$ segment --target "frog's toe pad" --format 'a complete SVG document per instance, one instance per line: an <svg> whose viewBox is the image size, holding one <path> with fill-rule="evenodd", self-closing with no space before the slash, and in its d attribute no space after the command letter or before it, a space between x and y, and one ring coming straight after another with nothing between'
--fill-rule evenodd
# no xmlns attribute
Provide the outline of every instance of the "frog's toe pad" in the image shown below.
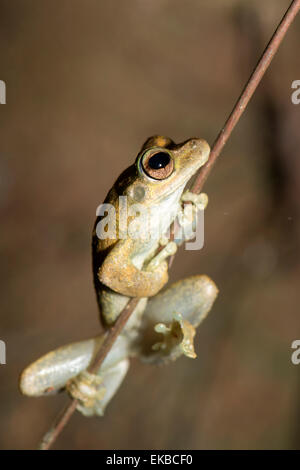
<svg viewBox="0 0 300 470"><path fill-rule="evenodd" d="M102 416L108 403L115 394L122 382L129 368L129 359L123 359L112 366L103 370L98 371L98 374L91 374L86 371L84 371L68 382L66 388L70 395L78 400L78 404L77 408L84 416L91 416L95 415Z"/></svg>
<svg viewBox="0 0 300 470"><path fill-rule="evenodd" d="M154 344L152 347L153 351L157 352L164 356L177 357L182 354L183 354L190 358L196 358L196 354L194 350L194 338L196 331L194 327L188 321L183 319L181 314L176 313L172 322L169 326L163 323L156 324L154 328L157 333L163 334L163 340Z"/></svg>
<svg viewBox="0 0 300 470"><path fill-rule="evenodd" d="M66 388L72 398L77 399L80 407L92 408L95 406L96 402L102 400L106 392L105 387L101 386L103 381L102 377L97 375L91 374L86 371L84 371L67 382Z"/></svg>

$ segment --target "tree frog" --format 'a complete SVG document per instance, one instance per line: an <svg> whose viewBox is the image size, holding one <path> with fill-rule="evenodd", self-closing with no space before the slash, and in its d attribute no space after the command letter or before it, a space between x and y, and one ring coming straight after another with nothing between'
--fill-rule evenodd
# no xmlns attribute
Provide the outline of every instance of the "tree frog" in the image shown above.
<svg viewBox="0 0 300 470"><path fill-rule="evenodd" d="M22 393L29 396L40 396L66 389L71 396L78 399L78 408L85 416L102 415L106 406L121 384L128 370L130 358L136 357L147 363L166 363L182 355L192 358L196 357L193 344L196 328L211 309L218 292L215 283L206 275L193 276L165 287L168 281L168 258L176 252L177 246L190 237L198 209L204 209L207 203L207 196L203 194L196 196L184 190L187 183L199 168L207 162L210 150L206 140L193 138L176 145L169 137L153 136L144 143L134 163L119 176L106 198L98 213L92 236L93 270L96 293L104 332L96 337L61 347L45 355L26 368L21 375L20 386ZM91 374L86 371L104 339L107 329L112 326L131 297L139 297L136 308L96 374ZM175 219L179 219L181 226L180 236L171 242L166 235ZM182 216L183 201L189 202L193 212L187 217Z"/></svg>

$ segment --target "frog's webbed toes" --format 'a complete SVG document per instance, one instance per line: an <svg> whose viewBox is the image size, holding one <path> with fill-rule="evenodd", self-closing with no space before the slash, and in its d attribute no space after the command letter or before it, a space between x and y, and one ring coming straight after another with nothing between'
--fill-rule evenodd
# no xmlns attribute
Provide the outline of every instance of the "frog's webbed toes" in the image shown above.
<svg viewBox="0 0 300 470"><path fill-rule="evenodd" d="M92 408L95 406L96 402L102 400L105 395L106 389L102 384L104 379L99 375L91 374L87 371L83 371L77 376L69 380L66 385L66 389L71 396L73 398L78 400L80 404L80 408Z"/></svg>
<svg viewBox="0 0 300 470"><path fill-rule="evenodd" d="M120 386L129 368L129 359L124 359L112 367L96 374L91 374L85 370L77 376L73 378L67 383L66 388L71 397L77 399L79 403L76 408L84 415L89 416L97 415L100 416L104 415L105 408Z"/></svg>
<svg viewBox="0 0 300 470"><path fill-rule="evenodd" d="M207 207L208 201L208 197L206 193L195 194L190 191L186 191L182 194L181 198L181 202L190 202L194 206L195 210L203 210Z"/></svg>
<svg viewBox="0 0 300 470"><path fill-rule="evenodd" d="M183 354L190 358L196 358L196 354L194 350L194 338L196 331L194 327L186 320L183 319L181 314L176 313L172 322L168 326L164 323L159 323L154 327L154 331L163 335L163 339L152 346L153 351L157 352L161 359L175 359Z"/></svg>

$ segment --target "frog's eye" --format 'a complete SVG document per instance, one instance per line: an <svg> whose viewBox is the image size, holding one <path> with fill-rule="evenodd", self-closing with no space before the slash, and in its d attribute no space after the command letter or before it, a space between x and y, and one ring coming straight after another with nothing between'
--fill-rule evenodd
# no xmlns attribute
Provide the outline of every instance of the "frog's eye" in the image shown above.
<svg viewBox="0 0 300 470"><path fill-rule="evenodd" d="M168 152L159 150L155 149L157 150L148 151L143 155L141 163L143 169L146 174L150 177L154 179L161 180L165 179L170 176L173 171L174 167L174 162L172 158Z"/></svg>

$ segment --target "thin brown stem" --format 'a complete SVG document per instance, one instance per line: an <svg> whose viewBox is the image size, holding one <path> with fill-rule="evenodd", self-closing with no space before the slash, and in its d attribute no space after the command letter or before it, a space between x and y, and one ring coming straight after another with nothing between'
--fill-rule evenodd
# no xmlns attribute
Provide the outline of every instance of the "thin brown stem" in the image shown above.
<svg viewBox="0 0 300 470"><path fill-rule="evenodd" d="M95 356L88 369L88 372L92 373L96 373L99 369L118 336L124 327L135 308L139 300L138 298L132 298L127 304L112 327L108 331L104 341ZM58 415L50 429L44 436L41 441L38 448L40 450L48 450L55 441L60 433L66 425L76 409L79 400L74 399L66 405L62 412Z"/></svg>
<svg viewBox="0 0 300 470"><path fill-rule="evenodd" d="M236 103L225 124L216 139L213 145L208 162L201 168L196 179L191 192L197 193L200 192L212 168L236 125L246 108L258 85L263 77L279 47L284 37L300 9L300 0L293 0L286 12L265 49Z"/></svg>
<svg viewBox="0 0 300 470"><path fill-rule="evenodd" d="M249 102L278 49L280 44L293 21L300 9L300 0L293 0L291 4L273 35L244 88L225 124L214 143L208 161L200 170L192 188L193 193L200 193L201 190L210 172L218 157ZM132 298L128 303L119 316L114 326L110 328L104 341L88 370L90 372L95 372L99 369L108 353L137 305L139 298ZM50 429L43 438L38 449L46 450L51 447L73 414L78 403L74 398L60 414Z"/></svg>
<svg viewBox="0 0 300 470"><path fill-rule="evenodd" d="M62 431L70 419L76 409L78 402L75 398L72 401L67 403L67 404L59 414L55 420L51 427L48 431L43 437L40 443L39 442L38 450L48 450L56 440L59 435Z"/></svg>
<svg viewBox="0 0 300 470"><path fill-rule="evenodd" d="M96 373L99 369L108 353L113 345L116 339L124 327L135 308L140 299L138 298L132 298L127 304L119 316L115 323L109 330L103 344L102 345L88 369L89 373Z"/></svg>

